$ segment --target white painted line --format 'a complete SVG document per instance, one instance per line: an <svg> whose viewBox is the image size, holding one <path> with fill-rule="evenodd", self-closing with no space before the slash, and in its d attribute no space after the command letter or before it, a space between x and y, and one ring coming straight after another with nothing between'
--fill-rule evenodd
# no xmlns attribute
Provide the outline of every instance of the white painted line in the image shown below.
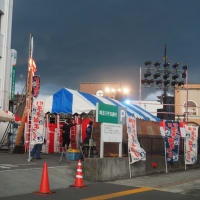
<svg viewBox="0 0 200 200"><path fill-rule="evenodd" d="M10 169L6 170L0 170L0 173L3 172L18 171L31 170L36 170L44 168L43 167L43 166L39 168L30 168L16 169L12 169L8 170ZM53 167L48 167L48 169L59 168L63 168L67 166L55 166Z"/></svg>
<svg viewBox="0 0 200 200"><path fill-rule="evenodd" d="M0 164L0 168L2 166L11 167L9 168L14 167L18 167L18 165L8 164Z"/></svg>
<svg viewBox="0 0 200 200"><path fill-rule="evenodd" d="M0 168L5 169L10 169L12 167L4 166L0 166Z"/></svg>

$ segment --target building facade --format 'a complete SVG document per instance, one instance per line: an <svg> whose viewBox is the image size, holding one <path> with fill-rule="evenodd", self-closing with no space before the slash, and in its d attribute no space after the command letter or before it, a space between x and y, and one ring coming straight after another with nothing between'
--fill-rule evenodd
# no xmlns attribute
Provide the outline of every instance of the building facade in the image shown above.
<svg viewBox="0 0 200 200"><path fill-rule="evenodd" d="M115 99L120 100L126 97L129 97L131 91L129 87L127 85L123 84L123 85L119 82L83 82L85 83L80 83L80 91L83 92L99 96L102 96L111 98Z"/></svg>
<svg viewBox="0 0 200 200"><path fill-rule="evenodd" d="M188 118L188 122L198 123L196 124L200 125L200 84L188 84L188 88L187 90L186 86L181 88L175 88L175 113L176 119L178 119L182 121L187 121L187 117ZM188 99L188 103L187 101ZM188 112L188 116L187 114Z"/></svg>
<svg viewBox="0 0 200 200"><path fill-rule="evenodd" d="M11 57L12 52L11 47L11 38L12 20L13 4L13 0L0 0L0 109L4 110L8 110L9 108L9 103L11 92L12 68Z"/></svg>
<svg viewBox="0 0 200 200"><path fill-rule="evenodd" d="M158 109L162 109L163 107L163 106L160 102L156 101L139 101L133 100L127 103L134 104L135 104L139 106L150 113L155 116L157 116Z"/></svg>

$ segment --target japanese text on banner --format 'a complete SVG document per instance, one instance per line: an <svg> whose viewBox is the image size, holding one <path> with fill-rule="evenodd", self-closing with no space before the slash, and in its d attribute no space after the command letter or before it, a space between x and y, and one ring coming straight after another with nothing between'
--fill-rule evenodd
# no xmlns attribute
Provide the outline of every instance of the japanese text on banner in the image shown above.
<svg viewBox="0 0 200 200"><path fill-rule="evenodd" d="M127 125L128 141L128 146L129 152L131 156L131 159L130 164L134 163L140 160L146 160L146 153L144 149L140 146L137 136L136 126L136 122L135 118L128 116L127 119Z"/></svg>
<svg viewBox="0 0 200 200"><path fill-rule="evenodd" d="M32 109L32 114L31 129L32 133L31 142L32 144L39 143L43 143L44 137L44 131L43 133L44 125L44 102L39 100L36 100L34 97Z"/></svg>
<svg viewBox="0 0 200 200"><path fill-rule="evenodd" d="M165 130L165 136L166 154L166 158L168 162L177 162L179 159L179 154L180 136L180 126L179 122L166 121L165 124L166 129Z"/></svg>
<svg viewBox="0 0 200 200"><path fill-rule="evenodd" d="M198 127L196 126L186 126L186 139L185 143L186 141L185 149L186 147L185 152L185 164L194 164L197 160L197 147L198 131Z"/></svg>

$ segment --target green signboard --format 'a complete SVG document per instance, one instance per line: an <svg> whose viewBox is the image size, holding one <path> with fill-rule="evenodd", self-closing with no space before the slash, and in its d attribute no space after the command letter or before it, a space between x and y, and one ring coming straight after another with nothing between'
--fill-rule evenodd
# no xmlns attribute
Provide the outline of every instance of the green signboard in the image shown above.
<svg viewBox="0 0 200 200"><path fill-rule="evenodd" d="M11 100L14 100L15 90L15 82L16 72L16 68L17 67L13 66L12 71L12 78L11 91Z"/></svg>
<svg viewBox="0 0 200 200"><path fill-rule="evenodd" d="M115 123L117 124L118 122L118 107L113 105L103 104L104 103L99 103L97 104L96 117L96 121L98 122Z"/></svg>

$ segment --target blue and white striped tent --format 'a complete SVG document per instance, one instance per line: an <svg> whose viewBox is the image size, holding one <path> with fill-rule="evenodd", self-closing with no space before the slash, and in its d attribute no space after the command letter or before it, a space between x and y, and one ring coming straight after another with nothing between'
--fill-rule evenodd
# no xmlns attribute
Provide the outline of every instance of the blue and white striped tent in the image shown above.
<svg viewBox="0 0 200 200"><path fill-rule="evenodd" d="M105 97L101 97L94 95L89 94L74 90L65 88L63 88L57 92L52 96L46 100L45 105L45 111L48 111L58 113L72 113L72 114L76 113L80 114L84 112L87 113L91 111L96 109L96 103L104 103L106 104L119 106L126 110L129 115L132 115L138 118L146 120L156 121L160 121L160 119L145 110L137 105L133 104L130 105L110 98Z"/></svg>

